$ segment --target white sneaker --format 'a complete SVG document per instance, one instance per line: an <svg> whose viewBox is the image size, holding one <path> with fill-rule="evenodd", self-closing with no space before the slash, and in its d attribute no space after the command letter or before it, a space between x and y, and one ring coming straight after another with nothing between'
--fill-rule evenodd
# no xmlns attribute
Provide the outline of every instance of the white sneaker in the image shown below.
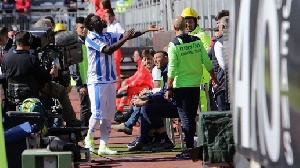
<svg viewBox="0 0 300 168"><path fill-rule="evenodd" d="M117 151L110 150L108 146L107 148L106 144L105 146L101 146L101 148L99 145L98 155L104 155L102 154L108 155L112 155L117 154Z"/></svg>
<svg viewBox="0 0 300 168"><path fill-rule="evenodd" d="M94 152L94 139L92 138L85 137L84 141L85 145L85 148L87 148L91 151L89 152Z"/></svg>

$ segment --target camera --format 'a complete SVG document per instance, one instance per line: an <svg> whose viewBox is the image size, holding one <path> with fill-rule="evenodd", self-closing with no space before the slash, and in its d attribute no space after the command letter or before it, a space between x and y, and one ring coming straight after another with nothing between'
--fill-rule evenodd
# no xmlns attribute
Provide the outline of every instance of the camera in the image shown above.
<svg viewBox="0 0 300 168"><path fill-rule="evenodd" d="M32 41L31 48L34 49L43 49L50 45L54 45L55 43L55 34L51 27L34 27L28 31L32 34Z"/></svg>
<svg viewBox="0 0 300 168"><path fill-rule="evenodd" d="M82 53L82 45L78 40L76 33L67 31L59 32L55 34L55 33L52 28L48 27L34 27L28 31L32 34L32 40L31 49L35 50L36 52L45 57L55 58L59 58L62 63L63 63L62 67L64 66L66 67L79 63L83 60Z"/></svg>
<svg viewBox="0 0 300 168"><path fill-rule="evenodd" d="M58 70L59 74L58 78L58 82L64 86L68 86L70 81L69 66L79 63L83 60L82 53L82 44L78 41L78 37L76 33L72 32L66 31L55 33L52 28L48 27L34 27L29 30L31 34L31 49L34 55L38 56L42 66L49 71L54 67Z"/></svg>

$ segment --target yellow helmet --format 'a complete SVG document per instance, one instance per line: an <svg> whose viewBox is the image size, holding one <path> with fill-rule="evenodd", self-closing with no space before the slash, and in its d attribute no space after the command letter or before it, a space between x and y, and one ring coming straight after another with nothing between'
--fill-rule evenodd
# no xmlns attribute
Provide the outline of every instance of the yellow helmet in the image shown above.
<svg viewBox="0 0 300 168"><path fill-rule="evenodd" d="M193 9L189 7L187 8L186 8L182 11L181 16L185 18L188 17L192 17L197 19L198 21L199 17L196 11Z"/></svg>
<svg viewBox="0 0 300 168"><path fill-rule="evenodd" d="M65 31L66 29L66 28L62 23L58 23L55 25L54 32Z"/></svg>

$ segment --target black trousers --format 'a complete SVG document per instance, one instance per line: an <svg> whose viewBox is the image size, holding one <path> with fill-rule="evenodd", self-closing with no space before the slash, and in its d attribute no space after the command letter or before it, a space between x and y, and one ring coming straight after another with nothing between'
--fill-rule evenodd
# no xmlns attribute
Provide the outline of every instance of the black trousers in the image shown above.
<svg viewBox="0 0 300 168"><path fill-rule="evenodd" d="M172 102L165 101L157 102L151 102L147 103L143 108L142 106L142 114L146 114L149 120L149 121L154 129L160 129L158 128L164 127L164 123L162 119L163 118L178 118L178 113L177 106L172 103Z"/></svg>
<svg viewBox="0 0 300 168"><path fill-rule="evenodd" d="M174 98L176 102L179 116L181 120L184 134L185 134L186 146L188 148L194 148L194 138L196 130L196 121L195 121L199 104L200 94L200 87L184 87L182 88L175 88L174 91Z"/></svg>
<svg viewBox="0 0 300 168"><path fill-rule="evenodd" d="M80 119L82 123L83 121L83 125L87 127L89 126L89 120L91 115L91 111L90 104L89 95L87 94L84 95L84 94L79 93L80 103Z"/></svg>
<svg viewBox="0 0 300 168"><path fill-rule="evenodd" d="M218 111L223 111L230 110L230 104L226 101L225 92L224 90L222 91L217 95L215 95L216 103L217 103Z"/></svg>

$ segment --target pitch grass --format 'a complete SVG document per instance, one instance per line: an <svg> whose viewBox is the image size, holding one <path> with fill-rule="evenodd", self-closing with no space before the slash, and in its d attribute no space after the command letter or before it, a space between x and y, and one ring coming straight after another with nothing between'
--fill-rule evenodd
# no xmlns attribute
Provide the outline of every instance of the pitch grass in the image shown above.
<svg viewBox="0 0 300 168"><path fill-rule="evenodd" d="M182 149L180 145L180 142L176 142L175 147L173 150L167 151L158 152L146 151L128 151L127 144L109 144L109 148L112 150L118 151L118 154L114 155L103 155L103 156L116 157L127 157L139 155L140 156L145 156L162 155L171 155L175 156L177 154L182 152ZM91 154L91 157L99 157L95 154ZM95 149L96 152L99 149Z"/></svg>

